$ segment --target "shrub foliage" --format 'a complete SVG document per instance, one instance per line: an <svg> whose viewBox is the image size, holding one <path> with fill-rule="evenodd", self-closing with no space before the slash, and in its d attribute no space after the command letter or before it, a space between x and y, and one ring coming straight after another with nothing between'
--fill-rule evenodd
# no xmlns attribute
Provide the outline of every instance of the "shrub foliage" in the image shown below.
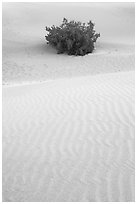
<svg viewBox="0 0 137 204"><path fill-rule="evenodd" d="M65 18L64 18L62 23L59 27L54 25L50 27L47 27L46 25L46 31L48 31L48 33L45 37L47 41L47 43L51 45L56 48L59 54L62 53L66 53L69 55L80 55L82 56L89 53L92 53L94 49L94 44L96 41L99 36L100 38L100 34L95 32L94 28L94 24L90 20L87 24L79 22L72 21L68 22L69 21Z"/></svg>

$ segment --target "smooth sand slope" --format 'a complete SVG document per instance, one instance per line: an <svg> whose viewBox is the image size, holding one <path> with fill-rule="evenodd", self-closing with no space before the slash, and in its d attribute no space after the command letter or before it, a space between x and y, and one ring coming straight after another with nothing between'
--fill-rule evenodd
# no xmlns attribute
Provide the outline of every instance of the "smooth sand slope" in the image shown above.
<svg viewBox="0 0 137 204"><path fill-rule="evenodd" d="M90 201L134 201L134 72L122 72L124 73L107 74L88 77L83 77L75 79L61 80L39 84L4 88L3 99L3 182L3 201L10 201Z"/></svg>
<svg viewBox="0 0 137 204"><path fill-rule="evenodd" d="M3 201L10 201L15 202L28 201L80 201L134 201L134 111L134 7L134 3L88 3L84 4L80 3L64 3L45 4L39 3L3 3L3 122ZM55 50L47 46L44 37L45 33L44 26L60 23L63 17L87 22L90 19L96 23L96 31L101 33L101 37L96 44L96 49L94 53L82 57L78 57L63 55L57 55Z"/></svg>
<svg viewBox="0 0 137 204"><path fill-rule="evenodd" d="M123 71L134 69L134 25L134 3L32 3L3 3L3 84L27 83L31 81L43 81L62 77L85 76L87 75ZM101 37L97 40L96 49L93 54L90 54L83 57L79 57L63 55L57 55L55 50L47 46L45 39L45 26L58 25L62 22L63 16L71 20L78 20L84 22L91 20L95 23L95 30L101 33Z"/></svg>

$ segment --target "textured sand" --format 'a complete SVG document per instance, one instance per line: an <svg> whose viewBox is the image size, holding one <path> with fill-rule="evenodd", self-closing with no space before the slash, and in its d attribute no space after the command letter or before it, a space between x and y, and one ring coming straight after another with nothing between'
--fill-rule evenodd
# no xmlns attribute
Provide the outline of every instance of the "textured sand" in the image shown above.
<svg viewBox="0 0 137 204"><path fill-rule="evenodd" d="M65 4L47 4L3 3L3 122L3 201L19 202L40 201L80 201L107 201L111 202L122 201L134 201L134 182L135 178L134 155L134 66L134 3L124 3ZM83 57L78 57L62 55L57 55L56 51L46 45L44 37L45 33L44 27L47 25L58 24L64 16L70 19L80 20L85 22L91 19L96 23L96 30L101 33L101 38L98 40L94 54L90 54Z"/></svg>
<svg viewBox="0 0 137 204"><path fill-rule="evenodd" d="M134 71L121 73L109 74L66 80L57 80L53 82L31 85L4 88L3 95L3 172L3 201L10 201L80 201L134 201Z"/></svg>

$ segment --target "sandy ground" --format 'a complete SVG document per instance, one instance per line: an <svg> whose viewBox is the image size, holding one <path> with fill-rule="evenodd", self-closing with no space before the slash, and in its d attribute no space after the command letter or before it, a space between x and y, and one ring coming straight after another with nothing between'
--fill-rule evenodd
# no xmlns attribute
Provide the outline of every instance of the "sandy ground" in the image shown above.
<svg viewBox="0 0 137 204"><path fill-rule="evenodd" d="M49 80L59 78L78 76L84 76L96 74L124 71L134 69L134 4L126 3L128 4L118 3L93 3L81 4L75 3L71 4L63 3L52 4L36 3L30 4L32 3L3 3L3 80L3 84L15 84ZM96 49L93 54L90 54L83 57L79 57L63 55L57 55L55 50L46 45L45 36L46 33L45 26L58 25L61 23L64 16L70 20L72 19L79 20L83 22L87 22L91 19L95 24L96 32L101 32L101 37L97 40Z"/></svg>
<svg viewBox="0 0 137 204"><path fill-rule="evenodd" d="M134 111L134 4L126 3L115 3L59 4L3 3L3 122L3 201L15 202L66 201L90 201L88 202L98 201L102 202L109 201L134 201ZM96 30L101 33L101 37L98 42L94 53L83 57L78 57L63 55L57 55L55 50L47 46L44 39L44 26L48 25L57 24L61 21L64 16L70 19L74 19L84 21L91 19L96 23Z"/></svg>

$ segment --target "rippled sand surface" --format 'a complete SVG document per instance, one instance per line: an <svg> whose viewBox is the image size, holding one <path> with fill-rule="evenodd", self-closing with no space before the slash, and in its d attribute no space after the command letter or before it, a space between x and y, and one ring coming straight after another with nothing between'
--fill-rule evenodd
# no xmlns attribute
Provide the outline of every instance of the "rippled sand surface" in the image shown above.
<svg viewBox="0 0 137 204"><path fill-rule="evenodd" d="M134 3L129 3L77 4L59 4L23 3L3 3L3 172L3 201L8 202L106 202L130 202L135 200L135 191L134 184L135 180L134 149L135 136L134 129L134 54ZM45 32L43 29L45 25L51 25L60 22L64 15L68 18L84 21L91 19L96 22L96 30L101 33L101 37L98 41L95 52L83 57L78 57L62 55L57 55L56 51L46 45L43 37Z"/></svg>

